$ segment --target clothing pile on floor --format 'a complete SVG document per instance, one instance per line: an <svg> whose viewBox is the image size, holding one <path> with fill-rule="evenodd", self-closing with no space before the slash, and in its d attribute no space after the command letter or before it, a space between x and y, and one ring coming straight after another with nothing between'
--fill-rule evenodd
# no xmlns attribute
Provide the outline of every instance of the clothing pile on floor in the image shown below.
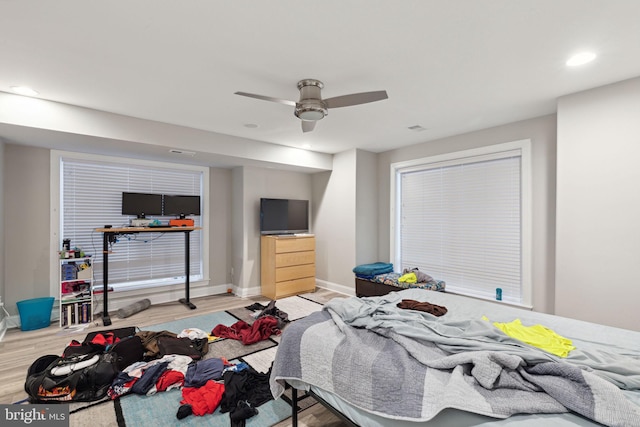
<svg viewBox="0 0 640 427"><path fill-rule="evenodd" d="M240 320L230 326L219 324L211 331L214 336L239 340L246 345L252 344L266 339L273 335L279 335L285 324L289 322L287 313L281 311L275 305L275 301L271 301L266 307L257 302L246 308L255 312L255 320L250 326L247 322Z"/></svg>
<svg viewBox="0 0 640 427"><path fill-rule="evenodd" d="M119 374L113 382L108 392L110 399L116 399L130 393L150 396L156 393L178 388L182 390L182 399L176 413L176 418L181 419L191 415L201 416L213 413L219 405L222 413L230 413L232 424L240 426L244 420L258 413L257 407L272 399L268 383L270 374L257 372L245 363L232 364L223 358L213 358L195 361L188 356L180 355L169 355L147 362L138 362L131 365Z"/></svg>
<svg viewBox="0 0 640 427"><path fill-rule="evenodd" d="M86 357L98 348L102 359L113 360L107 365L115 367L111 382L107 381L108 390L96 399L106 395L113 400L129 394L151 395L173 389L181 389L183 398L176 406L176 418L181 419L191 415L200 416L213 413L219 406L222 413L229 413L232 427L245 426L245 420L257 414L259 406L272 399L269 384L270 372L264 373L258 372L244 362L231 363L224 358L206 358L209 341L225 338L237 340L247 345L268 339L271 335L279 335L285 324L289 322L287 313L281 311L275 305L275 301L271 301L267 306L257 303L245 308L253 312L252 317L256 319L251 325L241 320L230 326L220 324L215 326L210 333L196 328L185 329L179 334L168 331L137 331L134 327L89 334L83 342L72 341L63 353L63 357ZM38 366L38 370L51 370L51 364L47 358L46 366ZM73 401L73 396L69 393L68 400ZM51 360L62 358L52 355Z"/></svg>

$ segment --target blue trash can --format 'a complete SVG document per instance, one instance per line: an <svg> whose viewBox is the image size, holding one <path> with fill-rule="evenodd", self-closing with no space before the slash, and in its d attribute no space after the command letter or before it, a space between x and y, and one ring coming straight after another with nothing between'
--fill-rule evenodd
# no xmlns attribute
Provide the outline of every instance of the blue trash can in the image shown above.
<svg viewBox="0 0 640 427"><path fill-rule="evenodd" d="M54 297L41 297L43 298L38 298L19 301L16 303L18 308L22 331L27 331L39 329L47 327L50 325L51 314L54 301Z"/></svg>

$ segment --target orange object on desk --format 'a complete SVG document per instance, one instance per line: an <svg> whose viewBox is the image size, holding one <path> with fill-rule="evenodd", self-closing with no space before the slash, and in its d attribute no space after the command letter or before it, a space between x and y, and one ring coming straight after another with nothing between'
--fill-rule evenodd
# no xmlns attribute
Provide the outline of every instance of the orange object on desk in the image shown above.
<svg viewBox="0 0 640 427"><path fill-rule="evenodd" d="M171 219L169 222L169 226L174 227L193 227L194 225L194 220L192 219Z"/></svg>

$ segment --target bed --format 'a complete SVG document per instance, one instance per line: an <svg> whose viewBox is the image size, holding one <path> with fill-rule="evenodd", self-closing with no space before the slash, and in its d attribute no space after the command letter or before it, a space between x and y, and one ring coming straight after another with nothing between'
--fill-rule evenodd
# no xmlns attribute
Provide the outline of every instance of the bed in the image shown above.
<svg viewBox="0 0 640 427"><path fill-rule="evenodd" d="M356 296L360 297L379 296L385 295L391 292L396 292L404 289L417 288L435 291L445 291L445 282L441 281L437 281L412 283L401 282L398 280L403 274L394 272L375 275L369 278L365 278L356 276L355 281Z"/></svg>
<svg viewBox="0 0 640 427"><path fill-rule="evenodd" d="M333 299L320 311L290 324L281 337L270 378L271 392L278 399L288 386L317 395L323 404L360 426L436 426L507 425L528 426L607 425L640 426L640 333L516 308L503 304L477 300L441 292L429 292L419 289L408 289L377 297ZM565 358L524 343L501 332L492 322L510 322L519 318L524 325L542 325L571 340L574 347ZM425 301L447 309L447 313L439 317L423 312L398 308L397 304L402 300Z"/></svg>

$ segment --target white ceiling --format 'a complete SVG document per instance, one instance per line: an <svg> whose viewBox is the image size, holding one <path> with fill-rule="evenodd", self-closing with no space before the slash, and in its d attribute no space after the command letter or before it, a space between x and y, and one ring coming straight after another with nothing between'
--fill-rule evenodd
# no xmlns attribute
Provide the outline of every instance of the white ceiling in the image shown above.
<svg viewBox="0 0 640 427"><path fill-rule="evenodd" d="M432 0L394 1L368 0L192 1L147 0L101 2L81 0L0 0L0 91L9 92L12 85L29 85L44 99L135 117L292 147L310 144L313 151L332 154L354 148L377 152L553 113L559 96L640 76L640 1L634 0ZM368 104L331 110L312 132L303 134L292 107L234 95L237 90L297 101L297 81L308 77L324 81L323 97L385 89L390 99ZM594 62L578 69L565 67L566 58L580 50L590 50L599 55ZM16 131L0 126L0 136L11 142L22 143ZM408 130L417 124L426 130Z"/></svg>

